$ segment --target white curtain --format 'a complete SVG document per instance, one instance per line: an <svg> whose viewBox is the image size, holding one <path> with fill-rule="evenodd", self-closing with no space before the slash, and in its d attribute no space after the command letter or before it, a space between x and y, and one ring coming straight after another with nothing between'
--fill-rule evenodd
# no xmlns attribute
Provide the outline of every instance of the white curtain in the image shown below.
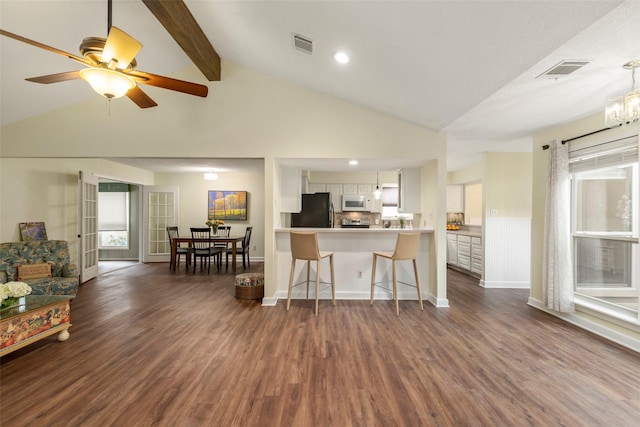
<svg viewBox="0 0 640 427"><path fill-rule="evenodd" d="M543 285L543 301L548 308L560 312L574 312L573 270L572 265L570 215L571 210L569 168L568 144L564 144L558 139L549 144L549 160L544 234Z"/></svg>

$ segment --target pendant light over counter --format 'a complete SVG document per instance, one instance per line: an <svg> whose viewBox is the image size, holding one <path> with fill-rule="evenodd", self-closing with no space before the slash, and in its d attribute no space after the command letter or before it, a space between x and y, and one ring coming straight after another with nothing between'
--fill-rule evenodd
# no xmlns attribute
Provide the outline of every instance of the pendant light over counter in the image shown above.
<svg viewBox="0 0 640 427"><path fill-rule="evenodd" d="M376 175L376 188L374 192L374 196L377 200L381 198L381 191L379 185L379 173L377 170Z"/></svg>

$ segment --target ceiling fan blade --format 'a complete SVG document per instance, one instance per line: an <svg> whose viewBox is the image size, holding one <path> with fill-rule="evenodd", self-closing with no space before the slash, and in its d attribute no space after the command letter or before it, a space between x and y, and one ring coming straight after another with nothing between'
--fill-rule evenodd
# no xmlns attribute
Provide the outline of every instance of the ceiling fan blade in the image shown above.
<svg viewBox="0 0 640 427"><path fill-rule="evenodd" d="M147 7L164 27L209 81L219 81L221 77L220 57L215 50L198 24L186 5L182 0L142 0Z"/></svg>
<svg viewBox="0 0 640 427"><path fill-rule="evenodd" d="M113 59L117 60L116 68L121 69L125 69L131 62L142 48L142 44L134 38L113 25L110 29L102 54L102 61L108 64Z"/></svg>
<svg viewBox="0 0 640 427"><path fill-rule="evenodd" d="M127 92L126 96L139 106L141 108L148 108L157 106L157 103L152 99L144 92L137 86L134 87Z"/></svg>
<svg viewBox="0 0 640 427"><path fill-rule="evenodd" d="M202 97L206 97L208 93L208 87L204 85L153 74L136 70L124 70L123 73L132 77L136 82L167 89Z"/></svg>
<svg viewBox="0 0 640 427"><path fill-rule="evenodd" d="M66 81L75 79L80 78L79 71L70 71L66 72L41 76L24 79L28 81L44 84L48 84Z"/></svg>
<svg viewBox="0 0 640 427"><path fill-rule="evenodd" d="M21 36L4 30L0 29L0 34L5 36L42 49L61 55L74 60L84 65L90 66L94 66L94 63L83 58L47 45Z"/></svg>

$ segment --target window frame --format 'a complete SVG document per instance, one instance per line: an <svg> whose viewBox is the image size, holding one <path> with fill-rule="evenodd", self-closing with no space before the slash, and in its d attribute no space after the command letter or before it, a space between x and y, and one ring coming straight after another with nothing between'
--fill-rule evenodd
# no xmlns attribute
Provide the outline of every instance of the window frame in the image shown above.
<svg viewBox="0 0 640 427"><path fill-rule="evenodd" d="M639 241L640 215L638 211L640 196L640 160L636 159L627 163L613 164L583 168L570 172L571 192L571 244L574 278L574 296L576 307L590 314L627 327L631 324L635 329L640 325L640 309L628 308L603 299L611 297L626 297L637 298L640 302L640 252ZM632 222L631 231L593 232L577 231L578 199L577 189L578 181L577 177L581 174L614 168L632 166L631 188L632 208ZM630 280L630 287L589 287L579 286L578 275L579 264L577 250L578 240L582 238L590 238L608 241L631 243ZM629 137L634 137L637 145L639 136L635 133L621 138L616 138L582 141L576 144L577 149L570 145L569 151L575 150L594 149L599 146L616 142Z"/></svg>
<svg viewBox="0 0 640 427"><path fill-rule="evenodd" d="M129 250L131 241L130 228L130 192L127 191L117 192L112 191L108 192L103 191L98 193L99 200L98 201L98 207L100 207L101 195L109 193L114 194L123 194L125 206L124 207L126 220L125 222L125 230L102 230L100 227L101 215L98 216L98 249L107 251L116 250ZM126 233L126 245L112 246L106 246L102 244L104 233L114 233L112 232L121 233Z"/></svg>

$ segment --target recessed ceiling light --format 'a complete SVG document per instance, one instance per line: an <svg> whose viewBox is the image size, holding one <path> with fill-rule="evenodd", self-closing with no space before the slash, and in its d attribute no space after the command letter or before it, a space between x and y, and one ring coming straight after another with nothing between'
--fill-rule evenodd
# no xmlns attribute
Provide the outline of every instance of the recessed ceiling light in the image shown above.
<svg viewBox="0 0 640 427"><path fill-rule="evenodd" d="M351 165L357 165L358 163L358 161L356 160L350 160L349 163Z"/></svg>
<svg viewBox="0 0 640 427"><path fill-rule="evenodd" d="M349 62L349 58L347 54L343 52L335 52L333 55L334 60L339 63L341 64L345 64Z"/></svg>

